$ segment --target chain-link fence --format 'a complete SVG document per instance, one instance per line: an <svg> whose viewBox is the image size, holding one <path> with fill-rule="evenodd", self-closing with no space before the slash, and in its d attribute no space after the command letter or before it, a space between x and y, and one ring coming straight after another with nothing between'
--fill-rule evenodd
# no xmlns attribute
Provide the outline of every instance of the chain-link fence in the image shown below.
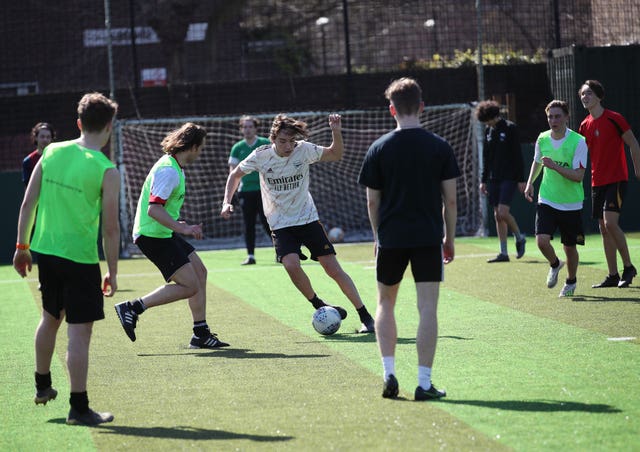
<svg viewBox="0 0 640 452"><path fill-rule="evenodd" d="M573 45L586 46L623 45L640 42L640 0L550 0L535 2L524 0L456 0L452 1L352 0L91 0L24 0L19 2L2 0L0 20L0 95L131 88L177 83L193 83L265 79L277 77L391 71L415 68L473 65L481 42L484 64L509 64L544 60L549 49Z"/></svg>

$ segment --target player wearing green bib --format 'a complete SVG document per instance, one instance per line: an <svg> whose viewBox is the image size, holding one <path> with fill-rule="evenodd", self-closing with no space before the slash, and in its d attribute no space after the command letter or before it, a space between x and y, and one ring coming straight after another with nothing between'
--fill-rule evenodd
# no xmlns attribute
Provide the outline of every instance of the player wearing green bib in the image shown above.
<svg viewBox="0 0 640 452"><path fill-rule="evenodd" d="M166 135L161 144L165 155L158 160L150 171L143 185L136 210L133 232L133 240L143 253L158 267L168 284L162 286L138 299L115 304L115 310L124 329L131 342L136 340L135 329L138 318L146 309L184 299L188 300L194 324L189 348L216 348L230 345L221 341L210 330L206 320L206 290L207 270L193 246L177 234L191 236L196 239L202 239L202 224L192 225L178 220L185 195L185 177L183 168L196 160L204 147L206 135L205 129L193 123L188 123Z"/></svg>
<svg viewBox="0 0 640 452"><path fill-rule="evenodd" d="M560 298L573 296L576 288L579 257L576 244L584 245L584 236L581 215L583 205L584 193L582 182L587 164L588 151L584 137L567 128L569 110L566 102L554 99L545 108L550 129L540 134L536 142L534 158L525 190L525 196L529 201L533 201L534 189L533 184L541 172L543 173L537 204L535 232L538 247L550 264L546 287L553 288L557 283L559 271L566 264L557 257L551 242L554 232L559 229L565 254L568 275L564 286L560 293Z"/></svg>
<svg viewBox="0 0 640 452"><path fill-rule="evenodd" d="M14 267L23 278L32 267L29 240L35 220L36 225L31 247L38 252L38 267L43 309L42 316L35 335L35 362L36 404L44 404L56 398L57 392L52 386L50 368L58 330L65 318L68 325L67 367L70 381L70 409L66 422L70 424L95 425L112 421L114 417L111 413L98 413L89 408L87 385L89 354L93 323L104 318L104 296L112 297L117 289L117 267L119 247L119 222L118 218L119 174L114 165L101 151L109 139L117 104L98 93L84 95L78 104L78 126L81 133L78 139L49 145L36 165L29 181L20 212L16 250L13 261ZM102 227L103 246L108 269L101 282L97 242L100 223Z"/></svg>

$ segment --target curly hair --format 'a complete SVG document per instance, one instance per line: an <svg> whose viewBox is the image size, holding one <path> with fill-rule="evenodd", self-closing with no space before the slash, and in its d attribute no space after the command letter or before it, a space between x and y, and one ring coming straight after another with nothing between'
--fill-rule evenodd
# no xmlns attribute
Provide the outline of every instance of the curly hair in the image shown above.
<svg viewBox="0 0 640 452"><path fill-rule="evenodd" d="M309 133L307 129L307 125L305 122L296 120L283 114L278 114L274 119L270 131L270 138L273 142L281 131L285 131L297 137L300 137L305 139L308 137Z"/></svg>
<svg viewBox="0 0 640 452"><path fill-rule="evenodd" d="M476 118L481 122L485 122L495 118L500 115L500 105L495 101L491 100L487 100L479 103L476 108Z"/></svg>

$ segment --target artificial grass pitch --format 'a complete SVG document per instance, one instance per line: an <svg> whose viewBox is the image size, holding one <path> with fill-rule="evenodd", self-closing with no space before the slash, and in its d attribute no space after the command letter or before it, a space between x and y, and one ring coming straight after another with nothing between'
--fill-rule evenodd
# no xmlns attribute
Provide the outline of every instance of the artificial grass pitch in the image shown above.
<svg viewBox="0 0 640 452"><path fill-rule="evenodd" d="M628 289L593 290L588 287L606 272L596 236L580 249L585 264L579 269L577 297L558 300L556 291L545 288L546 266L530 241L524 259L506 264L485 264L496 245L494 239L459 239L456 245L457 259L446 268L446 278L441 287L439 342L433 374L434 384L449 394L439 402L412 402L416 380L415 331L417 324L415 293L409 271L400 291L397 309L399 332L396 367L401 391L399 401L381 399L382 373L375 337L352 332L360 325L355 310L317 263L303 264L318 294L328 302L342 305L350 312L336 335L322 337L311 328L312 306L295 290L282 266L272 263L272 249L257 249L257 266L241 267L242 250L199 252L209 270L207 318L213 330L232 347L219 350L188 350L192 322L185 301L147 310L139 319L136 343L128 341L111 305L146 293L162 283L159 273L145 258L120 261L119 291L113 299L105 299L106 320L94 324L88 394L94 409L114 412L115 422L92 429L62 425L68 409L68 389L64 372L65 331L60 331L53 383L61 394L45 407L33 405L33 333L39 317L37 282L20 280L11 267L0 267L0 283L6 296L0 308L8 326L0 334L4 351L0 390L5 409L1 415L1 450L73 450L147 449L152 450L439 450L636 450L640 414L638 341L613 341L609 338L639 336L640 316L637 281ZM375 311L375 283L371 244L338 246L339 259L358 287L371 313ZM640 242L634 237L628 239L633 255Z"/></svg>

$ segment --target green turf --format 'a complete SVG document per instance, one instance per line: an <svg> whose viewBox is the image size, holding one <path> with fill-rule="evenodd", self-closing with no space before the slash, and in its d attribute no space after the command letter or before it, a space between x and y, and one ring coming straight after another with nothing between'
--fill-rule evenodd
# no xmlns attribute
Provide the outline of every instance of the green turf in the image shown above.
<svg viewBox="0 0 640 452"><path fill-rule="evenodd" d="M352 333L359 325L356 313L317 263L303 264L319 295L329 302L344 305L350 312L336 336L317 336L310 324L312 308L297 292L269 249L257 249L258 266L239 267L244 256L241 250L200 253L209 270L208 321L231 348L213 351L187 349L192 322L185 301L149 310L141 318L135 344L126 339L111 304L146 293L162 282L155 269L144 259L121 260L118 295L106 301L106 320L95 324L91 355L89 394L94 409L114 411L115 422L93 430L62 425L67 409L68 387L63 374L65 334L60 335L53 374L60 397L45 407L33 405L33 332L39 315L35 280L20 281L11 267L0 267L0 287L5 295L0 312L7 321L0 340L6 351L0 376L3 405L0 450L139 450L360 450L638 450L640 406L638 341L613 341L608 338L640 337L640 292L636 283L628 289L593 290L589 286L606 275L599 238L590 236L582 252L575 299L557 299L560 286L550 290L544 285L547 268L531 237L525 258L506 264L485 264L486 259L496 252L496 239L458 239L456 260L447 269L441 291L439 340L433 377L435 384L448 390L448 397L437 403L416 403L411 400L416 383L415 332L417 321L413 285L409 277L401 288L397 310L399 325L397 370L402 399L395 401L381 399L381 365L374 337ZM340 261L356 283L371 312L375 309L375 282L371 244L339 246ZM640 236L629 236L632 257L640 247Z"/></svg>
<svg viewBox="0 0 640 452"><path fill-rule="evenodd" d="M63 450L86 451L95 450L90 433L87 429L77 429L67 428L64 424L68 410L69 386L65 376L64 355L60 353L60 359L53 359L51 372L53 376L57 376L56 387L59 392L58 398L45 406L41 405L36 406L33 401L34 393L33 379L34 371L34 353L33 344L34 332L39 320L39 311L33 299L37 284L32 281L30 285L19 277L11 266L0 266L0 291L2 295L0 305L0 313L4 326L0 333L0 349L4 350L0 358L0 398L2 405L0 412L0 451L55 451Z"/></svg>

